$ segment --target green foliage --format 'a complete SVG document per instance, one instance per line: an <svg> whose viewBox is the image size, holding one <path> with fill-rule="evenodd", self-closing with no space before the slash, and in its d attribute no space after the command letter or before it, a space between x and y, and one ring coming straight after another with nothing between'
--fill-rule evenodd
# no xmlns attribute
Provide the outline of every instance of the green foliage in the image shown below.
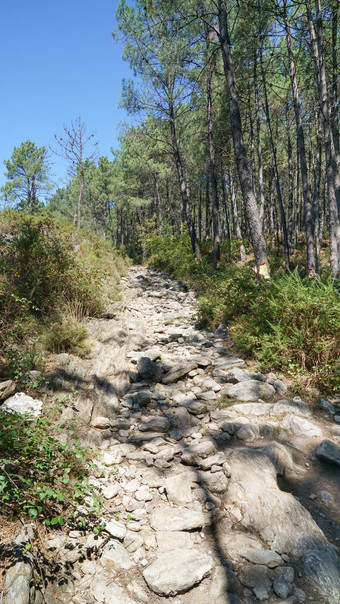
<svg viewBox="0 0 340 604"><path fill-rule="evenodd" d="M52 324L49 328L45 341L47 349L55 353L68 352L82 356L86 354L90 351L90 347L85 343L88 336L87 328L72 315L65 315L60 318L60 321Z"/></svg>
<svg viewBox="0 0 340 604"><path fill-rule="evenodd" d="M31 216L23 212L11 212L0 214L0 348L4 353L15 377L37 366L35 360L27 362L32 356L31 351L39 348L39 341L46 338L49 348L56 351L65 350L85 354L87 349L84 343L86 336L85 326L78 324L82 317L97 316L102 312L104 295L116 297L119 279L128 264L123 256L116 253L111 245L77 230L69 224L56 221L49 213Z"/></svg>
<svg viewBox="0 0 340 604"><path fill-rule="evenodd" d="M53 433L53 422L46 417L34 418L17 414L4 413L0 411L0 503L2 510L14 517L23 516L44 521L46 525L60 525L66 523L72 526L83 526L95 520L96 513L100 511L101 504L93 493L93 488L88 485L88 473L91 451L83 449L75 438L72 445L60 442Z"/></svg>
<svg viewBox="0 0 340 604"><path fill-rule="evenodd" d="M331 281L324 283L320 280L309 281L300 277L296 270L292 275L279 277L270 284L262 284L260 295L250 305L249 312L241 316L234 328L232 338L236 346L254 357L264 370L279 369L302 379L318 385L324 390L331 391L340 390L340 363L339 359L340 341L340 300L338 292Z"/></svg>

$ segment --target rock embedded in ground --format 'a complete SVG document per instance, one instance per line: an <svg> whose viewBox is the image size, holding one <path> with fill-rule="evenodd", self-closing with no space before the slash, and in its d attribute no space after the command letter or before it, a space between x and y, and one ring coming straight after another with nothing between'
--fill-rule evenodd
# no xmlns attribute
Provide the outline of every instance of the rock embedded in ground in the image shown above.
<svg viewBox="0 0 340 604"><path fill-rule="evenodd" d="M174 508L170 507L160 507L152 514L150 522L152 528L157 531L190 531L190 530L202 528L204 524L204 519L202 511L194 510L183 507L178 507Z"/></svg>
<svg viewBox="0 0 340 604"><path fill-rule="evenodd" d="M176 475L166 479L165 484L168 500L173 503L180 506L192 502L191 483L189 473L183 471L183 473Z"/></svg>
<svg viewBox="0 0 340 604"><path fill-rule="evenodd" d="M38 417L41 413L43 404L42 401L33 398L29 396L22 392L19 392L12 396L7 399L4 404L1 405L1 409L9 413L17 413L21 415L27 414Z"/></svg>
<svg viewBox="0 0 340 604"><path fill-rule="evenodd" d="M315 424L303 418L293 415L286 415L286 417L282 420L281 425L286 429L296 436L301 437L313 437L322 436L322 430Z"/></svg>
<svg viewBox="0 0 340 604"><path fill-rule="evenodd" d="M232 386L227 392L227 397L232 399L246 402L249 401L255 401L259 399L267 400L272 398L275 393L274 387L267 383L256 380L245 380L247 381L240 382Z"/></svg>
<svg viewBox="0 0 340 604"><path fill-rule="evenodd" d="M90 587L90 591L91 595L95 598L97 602L103 602L106 604L136 604L136 602L130 598L120 586L113 583L112 578L108 578L100 573L96 573Z"/></svg>
<svg viewBox="0 0 340 604"><path fill-rule="evenodd" d="M177 381L182 377L188 374L192 370L197 368L197 363L193 362L186 363L181 363L175 366L163 377L162 382L164 384L170 384Z"/></svg>
<svg viewBox="0 0 340 604"><path fill-rule="evenodd" d="M125 570L129 570L132 565L130 558L124 546L117 542L112 540L104 546L101 558L101 564L106 567L109 567L116 570L124 569Z"/></svg>
<svg viewBox="0 0 340 604"><path fill-rule="evenodd" d="M245 549L239 549L239 555L244 558L250 562L254 564L259 564L264 565L270 568L275 568L284 564L282 557L274 551L270 550L264 550L253 548L249 548Z"/></svg>
<svg viewBox="0 0 340 604"><path fill-rule="evenodd" d="M320 444L317 449L315 454L317 458L324 462L329 463L340 466L340 446L332 441L325 439Z"/></svg>
<svg viewBox="0 0 340 604"><path fill-rule="evenodd" d="M161 381L163 374L162 368L148 357L139 357L137 364L138 371L142 378L144 380L152 382L157 382Z"/></svg>
<svg viewBox="0 0 340 604"><path fill-rule="evenodd" d="M10 567L6 574L3 596L5 592L3 603L6 604L30 604L30 583L32 576L32 570L30 565L20 561Z"/></svg>
<svg viewBox="0 0 340 604"><path fill-rule="evenodd" d="M162 596L173 596L186 591L201 582L203 578L209 575L214 565L213 561L211 557L196 550L186 550L178 549L160 555L143 573L144 578L150 588L153 592Z"/></svg>

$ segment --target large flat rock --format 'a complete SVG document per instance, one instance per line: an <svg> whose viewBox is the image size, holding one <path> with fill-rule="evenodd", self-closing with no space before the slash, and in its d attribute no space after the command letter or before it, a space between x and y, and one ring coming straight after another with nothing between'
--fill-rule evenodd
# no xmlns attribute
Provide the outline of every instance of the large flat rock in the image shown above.
<svg viewBox="0 0 340 604"><path fill-rule="evenodd" d="M143 572L143 576L149 587L153 592L163 596L173 596L186 591L198 583L205 577L209 575L214 565L213 559L209 556L201 553L195 549L187 550L178 549L163 554Z"/></svg>
<svg viewBox="0 0 340 604"><path fill-rule="evenodd" d="M245 401L243 402L251 401L255 401L259 399L267 400L273 397L275 393L274 387L267 383L256 380L251 379L235 384L228 389L227 393L227 397L234 400Z"/></svg>
<svg viewBox="0 0 340 604"><path fill-rule="evenodd" d="M202 528L204 521L203 513L197 510L193 510L183 507L178 507L174 508L168 507L163 507L156 510L151 517L151 521L150 523L152 528L157 531L182 531Z"/></svg>

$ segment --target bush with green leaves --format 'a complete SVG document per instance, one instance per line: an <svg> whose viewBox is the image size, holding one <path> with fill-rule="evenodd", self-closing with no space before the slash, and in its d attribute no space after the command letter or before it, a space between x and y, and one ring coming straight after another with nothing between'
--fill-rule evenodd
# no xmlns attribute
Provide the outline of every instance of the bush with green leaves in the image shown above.
<svg viewBox="0 0 340 604"><path fill-rule="evenodd" d="M47 339L51 344L52 350L72 352L77 353L80 348L84 349L85 327L75 321L84 317L101 315L103 307L104 284L108 291L104 292L112 297L117 296L119 277L125 272L127 265L126 259L115 251L111 245L94 236L78 230L70 224L57 221L48 212L33 216L24 212L11 211L0 214L0 348L4 353L5 359L0 358L0 374L3 373L2 365L12 366L10 359L27 358L26 349L44 342L44 335L47 331ZM65 338L65 323L70 324L69 315L76 315L69 332ZM18 372L18 364L12 370L12 375Z"/></svg>
<svg viewBox="0 0 340 604"><path fill-rule="evenodd" d="M257 297L251 302L249 311L241 316L232 331L232 339L237 348L254 357L264 370L281 370L301 379L308 384L315 384L327 391L340 391L340 301L339 292L331 280L325 283L318 279L312 280L302 279L296 271L290 275L277 278L271 284L263 283Z"/></svg>
<svg viewBox="0 0 340 604"><path fill-rule="evenodd" d="M82 527L90 523L96 522L96 517L101 508L101 504L88 483L91 451L83 449L76 438L71 445L59 441L53 431L53 422L44 415L38 418L6 413L0 410L0 508L7 516L18 517L26 517L43 521L47 525L60 525L66 523L72 526Z"/></svg>

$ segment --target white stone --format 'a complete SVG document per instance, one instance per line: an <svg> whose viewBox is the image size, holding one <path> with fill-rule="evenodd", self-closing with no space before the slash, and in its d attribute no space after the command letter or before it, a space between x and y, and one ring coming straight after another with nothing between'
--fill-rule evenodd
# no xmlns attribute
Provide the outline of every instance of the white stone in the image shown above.
<svg viewBox="0 0 340 604"><path fill-rule="evenodd" d="M163 596L173 596L179 593L186 591L198 583L205 577L209 575L214 565L212 558L195 550L186 550L179 549L160 555L158 559L143 571L143 575L149 587L153 592Z"/></svg>
<svg viewBox="0 0 340 604"><path fill-rule="evenodd" d="M9 398L2 404L1 409L9 413L17 413L21 415L28 414L34 416L39 416L42 411L43 402L39 400L32 398L24 393L20 392Z"/></svg>

